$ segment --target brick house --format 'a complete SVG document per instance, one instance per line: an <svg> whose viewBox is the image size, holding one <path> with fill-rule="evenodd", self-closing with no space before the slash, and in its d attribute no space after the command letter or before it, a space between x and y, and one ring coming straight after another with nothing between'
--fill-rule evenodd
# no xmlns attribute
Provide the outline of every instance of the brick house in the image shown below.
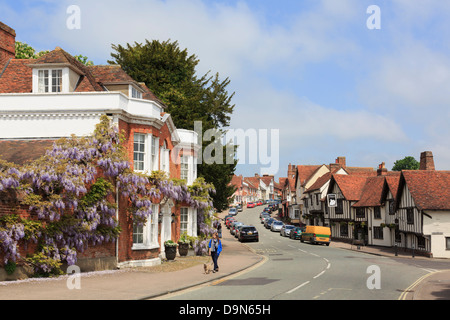
<svg viewBox="0 0 450 320"><path fill-rule="evenodd" d="M200 149L196 132L176 128L170 115L164 111L165 105L143 84L135 81L118 66L85 66L68 53L59 47L38 59L15 59L15 34L14 30L0 22L0 158L18 164L38 158L59 138L74 135L79 137L91 134L102 115L107 115L125 136L125 146L132 168L138 172L164 171L172 178L185 179L189 185L197 178L197 153ZM183 203L175 205L170 201L154 204L151 222L140 228L134 228L131 219L126 215L127 203L119 199L118 219L123 230L115 244L107 244L90 249L80 255L77 264L86 270L127 266L159 264L164 254L163 242L170 239L176 241L184 231L191 236L197 236L197 210ZM174 157L175 149L180 151Z"/></svg>

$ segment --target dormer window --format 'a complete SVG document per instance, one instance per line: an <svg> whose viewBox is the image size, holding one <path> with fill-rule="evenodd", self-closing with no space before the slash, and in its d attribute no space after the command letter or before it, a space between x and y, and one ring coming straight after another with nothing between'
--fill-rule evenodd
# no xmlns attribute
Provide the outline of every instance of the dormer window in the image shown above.
<svg viewBox="0 0 450 320"><path fill-rule="evenodd" d="M134 86L130 85L131 97L131 98L142 99L142 92L136 89Z"/></svg>
<svg viewBox="0 0 450 320"><path fill-rule="evenodd" d="M50 92L55 93L62 92L62 69L55 69L51 70L38 70L38 93L46 93Z"/></svg>

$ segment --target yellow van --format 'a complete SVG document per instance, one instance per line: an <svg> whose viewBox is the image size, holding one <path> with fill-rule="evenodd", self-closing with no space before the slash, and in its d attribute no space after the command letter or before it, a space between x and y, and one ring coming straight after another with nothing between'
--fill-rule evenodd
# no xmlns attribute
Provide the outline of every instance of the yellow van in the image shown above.
<svg viewBox="0 0 450 320"><path fill-rule="evenodd" d="M329 227L317 226L306 226L305 230L301 235L301 239L300 237L301 242L307 241L313 244L326 244L328 247L330 243L331 231Z"/></svg>

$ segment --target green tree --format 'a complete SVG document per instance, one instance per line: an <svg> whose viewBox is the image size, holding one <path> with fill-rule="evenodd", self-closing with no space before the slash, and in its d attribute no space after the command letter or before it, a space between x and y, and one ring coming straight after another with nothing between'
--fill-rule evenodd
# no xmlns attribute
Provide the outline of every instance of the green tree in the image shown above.
<svg viewBox="0 0 450 320"><path fill-rule="evenodd" d="M17 41L15 43L15 58L18 59L38 59L44 55L50 52L49 50L39 51L41 52L36 53L36 50L28 44ZM88 57L84 56L80 54L81 55L74 56L74 58L78 60L80 62L88 66L90 65L94 65L93 61L88 60Z"/></svg>
<svg viewBox="0 0 450 320"><path fill-rule="evenodd" d="M420 166L420 164L414 157L410 156L407 156L403 159L395 161L394 165L392 169L393 171L410 170L418 170Z"/></svg>
<svg viewBox="0 0 450 320"><path fill-rule="evenodd" d="M42 51L36 53L36 50L32 47L27 44L28 43L24 43L17 41L16 40L15 45L15 58L18 59L37 59L49 52L48 50Z"/></svg>
<svg viewBox="0 0 450 320"><path fill-rule="evenodd" d="M150 41L146 40L144 44L138 43L123 45L112 45L113 53L111 53L113 60L107 61L111 64L119 64L135 81L144 82L157 97L167 106L166 110L171 116L176 126L183 129L194 130L194 121L202 121L202 134L209 129L215 129L223 134L223 128L229 126L232 112L235 106L231 101L234 95L228 93L227 88L230 82L229 78L222 80L217 72L212 76L210 71L201 76L197 75L196 68L199 62L197 56L188 54L187 49L181 50L177 41L172 42L169 40L162 42L156 40ZM217 191L213 198L215 208L220 211L227 207L229 197L234 193L228 186L236 166L236 161L226 163L226 152L223 152L223 164L200 164L198 168L198 175L214 185ZM203 149L210 143L203 142Z"/></svg>

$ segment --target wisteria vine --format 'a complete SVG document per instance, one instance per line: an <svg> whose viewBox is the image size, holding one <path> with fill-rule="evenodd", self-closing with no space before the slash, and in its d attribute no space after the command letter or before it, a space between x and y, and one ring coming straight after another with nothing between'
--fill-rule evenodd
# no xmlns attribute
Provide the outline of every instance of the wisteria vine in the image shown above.
<svg viewBox="0 0 450 320"><path fill-rule="evenodd" d="M57 141L40 159L18 168L11 164L0 160L0 198L14 199L17 206L25 206L35 219L25 219L15 215L0 216L0 247L4 264L20 259L33 266L36 273L46 275L61 274L60 266L64 262L71 266L77 262L77 252L82 252L89 247L116 240L121 230L116 218L117 206L115 199L116 192L129 199L129 211L134 222L140 224L145 223L152 212L151 208L153 201L159 201L164 197L204 210L212 206L210 192L214 192L214 187L200 178L191 186L187 186L183 180L170 179L161 172L154 172L150 175L136 173L132 170L126 157L122 138L116 126L112 126L108 117L103 115L92 136L79 138L74 136ZM32 241L37 244L37 251L29 257L22 257L19 252L19 244Z"/></svg>

